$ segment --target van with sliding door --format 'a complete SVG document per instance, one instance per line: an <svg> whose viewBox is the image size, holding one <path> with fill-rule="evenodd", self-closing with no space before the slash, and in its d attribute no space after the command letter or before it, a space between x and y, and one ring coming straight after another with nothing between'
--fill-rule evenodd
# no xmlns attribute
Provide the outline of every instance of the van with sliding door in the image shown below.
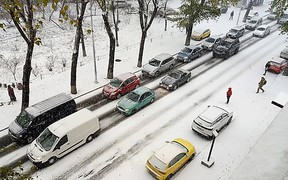
<svg viewBox="0 0 288 180"><path fill-rule="evenodd" d="M27 156L36 166L40 168L54 164L58 159L69 153L84 144L90 142L97 136L100 131L99 119L95 114L88 109L84 108L52 124L43 131L29 146L27 150Z"/></svg>
<svg viewBox="0 0 288 180"><path fill-rule="evenodd" d="M44 129L50 125L58 120L67 116L75 112L77 107L75 102L73 98L69 95L64 93L62 93L55 96L49 98L31 106L22 111L16 118L9 126L9 130L8 132L11 137L17 142L28 144L32 142Z"/></svg>

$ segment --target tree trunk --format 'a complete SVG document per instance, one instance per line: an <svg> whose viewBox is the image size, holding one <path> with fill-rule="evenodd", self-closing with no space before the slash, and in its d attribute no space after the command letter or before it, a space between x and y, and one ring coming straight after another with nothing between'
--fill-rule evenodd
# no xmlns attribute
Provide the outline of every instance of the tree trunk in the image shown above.
<svg viewBox="0 0 288 180"><path fill-rule="evenodd" d="M144 50L146 37L147 31L143 30L142 31L142 32L140 44L138 59L137 67L142 67L142 62Z"/></svg>
<svg viewBox="0 0 288 180"><path fill-rule="evenodd" d="M23 76L22 81L23 85L22 98L22 102L21 111L25 110L29 105L30 86L30 77L32 68L31 65L32 58L34 46L34 42L33 41L27 44L28 45L27 50L25 63L23 69ZM35 35L34 36L35 38Z"/></svg>
<svg viewBox="0 0 288 180"><path fill-rule="evenodd" d="M108 79L112 79L113 77L114 66L115 50L115 38L113 33L110 27L109 21L108 18L108 14L102 14L102 17L104 21L105 28L109 37L110 42L109 55L109 62L108 66L107 77Z"/></svg>
<svg viewBox="0 0 288 180"><path fill-rule="evenodd" d="M85 45L84 39L83 28L81 28L81 43L82 47L83 57L86 57L87 55Z"/></svg>
<svg viewBox="0 0 288 180"><path fill-rule="evenodd" d="M192 33L193 25L192 25L186 28L186 36L185 45L188 46L190 45L190 42Z"/></svg>

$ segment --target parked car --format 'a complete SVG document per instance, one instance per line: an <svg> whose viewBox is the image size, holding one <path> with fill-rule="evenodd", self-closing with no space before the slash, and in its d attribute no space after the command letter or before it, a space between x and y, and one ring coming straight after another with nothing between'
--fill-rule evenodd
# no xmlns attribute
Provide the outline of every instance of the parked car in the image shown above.
<svg viewBox="0 0 288 180"><path fill-rule="evenodd" d="M260 14L256 11L251 11L251 9L246 19L247 20L249 20L255 17L258 17L259 15Z"/></svg>
<svg viewBox="0 0 288 180"><path fill-rule="evenodd" d="M177 60L185 63L190 62L194 59L198 58L203 54L203 50L201 46L189 45L191 46L188 46L184 48L178 53L176 58Z"/></svg>
<svg viewBox="0 0 288 180"><path fill-rule="evenodd" d="M267 19L272 20L276 20L277 16L276 12L271 12L267 17Z"/></svg>
<svg viewBox="0 0 288 180"><path fill-rule="evenodd" d="M268 71L273 73L277 74L281 73L283 69L287 67L288 63L287 60L285 60L279 59L278 62L274 61L267 61L271 64L270 65L268 69Z"/></svg>
<svg viewBox="0 0 288 180"><path fill-rule="evenodd" d="M268 35L269 35L271 30L270 31L270 26L268 25L262 25L260 26L256 29L255 30L253 33L253 36L258 37L264 37Z"/></svg>
<svg viewBox="0 0 288 180"><path fill-rule="evenodd" d="M280 57L286 59L288 59L288 48L286 48L282 50L280 54Z"/></svg>
<svg viewBox="0 0 288 180"><path fill-rule="evenodd" d="M159 85L164 88L168 90L175 90L182 85L190 81L191 76L191 72L183 69L178 69L174 71L169 73L163 78L160 80Z"/></svg>
<svg viewBox="0 0 288 180"><path fill-rule="evenodd" d="M143 75L145 76L152 77L156 77L158 76L165 71L170 70L175 66L176 62L174 58L171 54L166 53L162 53L162 54L156 56L150 60L147 64L143 65L142 72Z"/></svg>
<svg viewBox="0 0 288 180"><path fill-rule="evenodd" d="M238 53L240 46L240 42L238 38L234 39L230 38L225 38L227 39L224 39L218 44L213 48L213 58L218 57L222 58L227 59L231 56Z"/></svg>
<svg viewBox="0 0 288 180"><path fill-rule="evenodd" d="M155 178L163 180L166 179L170 179L172 176L174 174L189 161L192 160L196 153L195 147L188 141L180 138L177 138L172 141L168 142L158 150L147 160L146 164L146 168L151 175Z"/></svg>
<svg viewBox="0 0 288 180"><path fill-rule="evenodd" d="M244 35L245 29L245 27L241 26L237 26L235 27L230 29L228 33L227 32L226 37L234 38L238 38Z"/></svg>
<svg viewBox="0 0 288 180"><path fill-rule="evenodd" d="M153 102L155 98L155 94L154 90L152 90L146 87L140 87L132 91L125 96L117 103L116 108L117 110L125 115L131 115L135 113L142 108L147 105L152 103Z"/></svg>
<svg viewBox="0 0 288 180"><path fill-rule="evenodd" d="M118 8L116 7L121 8L131 8L131 4L130 4L127 2L123 0L117 0L113 3L115 3L115 8Z"/></svg>
<svg viewBox="0 0 288 180"><path fill-rule="evenodd" d="M96 135L98 134L100 129L99 120L97 116L89 110L84 108L75 113L60 120L52 124L48 127L28 146L27 151L27 156L37 167L41 168L53 164L60 158L74 150L80 146L93 140Z"/></svg>
<svg viewBox="0 0 288 180"><path fill-rule="evenodd" d="M228 8L229 7L224 5L220 7L220 13L223 14L227 13L228 9Z"/></svg>
<svg viewBox="0 0 288 180"><path fill-rule="evenodd" d="M283 14L279 20L276 22L281 25L282 25L288 21L288 14Z"/></svg>
<svg viewBox="0 0 288 180"><path fill-rule="evenodd" d="M254 30L258 27L262 25L262 21L263 21L261 17L253 17L255 18L251 18L247 23L246 21L245 28L250 30Z"/></svg>
<svg viewBox="0 0 288 180"><path fill-rule="evenodd" d="M217 131L219 132L222 128L230 123L233 117L233 112L227 108L225 108L213 105L214 106L208 106L208 108L203 112L195 119L194 119L191 127L193 131L209 138L212 138L213 136L213 131Z"/></svg>
<svg viewBox="0 0 288 180"><path fill-rule="evenodd" d="M179 13L177 11L172 8L168 7L167 6L165 11L164 7L160 7L157 12L156 15L157 16L158 15L160 17L164 17L165 15L168 16L172 15L176 15ZM152 14L153 11L149 12Z"/></svg>
<svg viewBox="0 0 288 180"><path fill-rule="evenodd" d="M62 93L55 96L49 98L31 106L27 108L19 114L13 122L9 125L9 129L8 133L16 142L24 144L29 144L47 127L58 120L67 116L75 112L77 107L75 102L73 98L69 95L64 93Z"/></svg>
<svg viewBox="0 0 288 180"><path fill-rule="evenodd" d="M210 36L211 32L210 29L197 29L193 31L192 34L191 38L194 40L200 41L201 40Z"/></svg>
<svg viewBox="0 0 288 180"><path fill-rule="evenodd" d="M223 39L219 36L211 36L209 37L203 41L201 47L202 45L203 50L207 50L211 51L215 45L216 45Z"/></svg>
<svg viewBox="0 0 288 180"><path fill-rule="evenodd" d="M109 99L113 100L114 99L118 99L122 96L126 94L131 91L140 86L140 84L141 80L134 74L129 72L130 73L125 73L118 76L112 79L108 84L103 87L102 92L103 96Z"/></svg>

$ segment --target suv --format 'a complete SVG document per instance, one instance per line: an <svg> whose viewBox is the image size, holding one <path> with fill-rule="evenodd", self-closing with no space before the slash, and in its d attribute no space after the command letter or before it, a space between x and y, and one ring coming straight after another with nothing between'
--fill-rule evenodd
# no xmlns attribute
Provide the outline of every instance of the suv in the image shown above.
<svg viewBox="0 0 288 180"><path fill-rule="evenodd" d="M109 84L105 85L103 88L102 93L105 98L113 100L114 99L118 99L122 96L135 89L139 87L140 85L140 80L135 74L128 72L130 73L125 73L118 76L112 79Z"/></svg>
<svg viewBox="0 0 288 180"><path fill-rule="evenodd" d="M171 54L165 53L161 53L163 54L158 55L150 60L147 64L143 65L142 74L145 76L153 77L157 77L160 73L164 72L164 71L172 69L176 63L176 62L174 58Z"/></svg>
<svg viewBox="0 0 288 180"><path fill-rule="evenodd" d="M227 39L223 39L218 45L213 48L213 57L220 57L226 59L228 59L231 55L236 54L238 53L240 46L240 42L238 38L234 39L230 38L225 38Z"/></svg>
<svg viewBox="0 0 288 180"><path fill-rule="evenodd" d="M255 17L250 20L245 24L245 28L250 30L254 30L261 25L262 25L262 18Z"/></svg>
<svg viewBox="0 0 288 180"><path fill-rule="evenodd" d="M227 32L226 37L237 38L238 38L244 35L245 29L243 26L237 26L235 27L230 29L228 33Z"/></svg>

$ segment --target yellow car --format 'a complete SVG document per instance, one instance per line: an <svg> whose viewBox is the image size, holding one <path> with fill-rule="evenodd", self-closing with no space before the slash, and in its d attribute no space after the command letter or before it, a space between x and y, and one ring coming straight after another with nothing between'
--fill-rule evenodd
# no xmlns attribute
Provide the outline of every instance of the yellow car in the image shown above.
<svg viewBox="0 0 288 180"><path fill-rule="evenodd" d="M194 30L192 33L191 39L199 41L210 36L211 32L210 29L197 29L199 30Z"/></svg>
<svg viewBox="0 0 288 180"><path fill-rule="evenodd" d="M183 139L179 138L177 138L170 142L168 142L163 146L148 159L146 163L146 168L151 175L156 178L160 180L170 179L172 176L174 174L186 163L193 158L196 153L194 146L189 142Z"/></svg>

